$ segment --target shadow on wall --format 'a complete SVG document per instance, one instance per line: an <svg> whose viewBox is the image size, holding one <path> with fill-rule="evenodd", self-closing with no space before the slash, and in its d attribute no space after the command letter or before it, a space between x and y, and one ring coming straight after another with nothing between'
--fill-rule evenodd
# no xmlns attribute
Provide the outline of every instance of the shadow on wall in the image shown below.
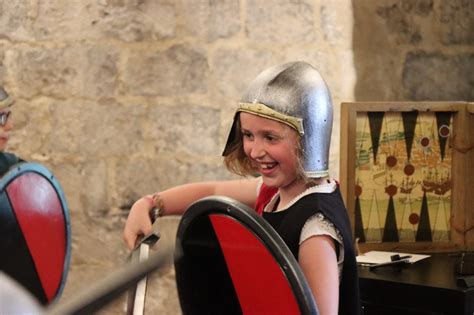
<svg viewBox="0 0 474 315"><path fill-rule="evenodd" d="M474 101L474 0L368 0L366 1L353 1L354 22L353 35L354 62L357 75L355 94L356 101L386 101L390 100L411 101L422 101L426 100L437 101L447 100L464 101Z"/></svg>

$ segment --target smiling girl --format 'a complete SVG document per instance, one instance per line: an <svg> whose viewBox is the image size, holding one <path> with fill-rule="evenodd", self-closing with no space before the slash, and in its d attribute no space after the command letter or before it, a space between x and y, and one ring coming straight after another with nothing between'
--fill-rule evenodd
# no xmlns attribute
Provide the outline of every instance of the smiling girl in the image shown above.
<svg viewBox="0 0 474 315"><path fill-rule="evenodd" d="M124 229L124 239L131 250L134 246L138 236L152 232L149 211L159 205L159 215L183 214L187 207L199 199L212 195L220 195L233 198L252 207L268 221L283 239L299 263L311 289L321 314L356 314L360 312L357 271L350 222L336 182L328 176L328 162L330 138L332 126L332 105L328 88L317 70L305 62L293 62L272 67L264 71L253 81L239 104L224 152L225 164L230 171L244 177L239 180L195 183L179 186L141 198L133 205Z"/></svg>

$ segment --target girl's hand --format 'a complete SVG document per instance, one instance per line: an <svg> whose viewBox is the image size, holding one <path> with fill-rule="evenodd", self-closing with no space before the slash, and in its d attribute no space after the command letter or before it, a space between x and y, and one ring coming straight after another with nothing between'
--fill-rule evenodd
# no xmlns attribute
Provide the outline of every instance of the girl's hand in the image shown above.
<svg viewBox="0 0 474 315"><path fill-rule="evenodd" d="M152 224L151 220L149 216L149 211L152 206L149 198L143 197L135 202L130 211L124 228L123 234L123 238L129 249L132 250L135 246L137 238L141 235L146 235L152 232Z"/></svg>

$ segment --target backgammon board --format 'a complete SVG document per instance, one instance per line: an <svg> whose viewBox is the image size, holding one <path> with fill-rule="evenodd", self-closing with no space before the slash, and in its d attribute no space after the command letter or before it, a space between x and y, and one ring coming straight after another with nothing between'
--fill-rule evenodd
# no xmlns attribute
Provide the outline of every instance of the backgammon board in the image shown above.
<svg viewBox="0 0 474 315"><path fill-rule="evenodd" d="M449 241L450 236L452 152L451 148L452 120L453 113L448 111L434 112L420 112L415 110L399 112L358 112L356 116L355 189L354 220L355 236L360 243L401 242L416 242L420 241L441 242Z"/></svg>

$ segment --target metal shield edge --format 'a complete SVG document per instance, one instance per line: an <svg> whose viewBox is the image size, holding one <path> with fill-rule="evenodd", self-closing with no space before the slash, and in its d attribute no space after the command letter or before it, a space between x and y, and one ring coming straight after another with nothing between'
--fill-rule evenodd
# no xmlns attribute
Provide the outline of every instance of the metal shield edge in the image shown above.
<svg viewBox="0 0 474 315"><path fill-rule="evenodd" d="M56 192L62 207L65 222L66 240L65 261L60 285L54 299L50 302L54 301L60 297L65 286L70 263L71 249L71 226L68 206L61 186L55 176L44 166L38 163L30 162L21 162L11 167L0 179L0 192L4 192L9 183L18 177L26 173L35 173L45 178L49 182Z"/></svg>

